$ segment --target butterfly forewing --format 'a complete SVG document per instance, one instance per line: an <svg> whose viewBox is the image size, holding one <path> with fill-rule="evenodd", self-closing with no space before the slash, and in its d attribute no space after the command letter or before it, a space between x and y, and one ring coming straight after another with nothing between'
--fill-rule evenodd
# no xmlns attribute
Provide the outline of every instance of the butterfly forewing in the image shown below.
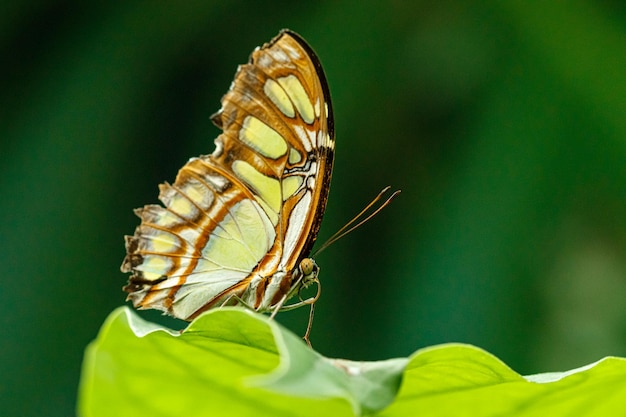
<svg viewBox="0 0 626 417"><path fill-rule="evenodd" d="M165 206L149 205L137 211L142 220L133 237L127 237L127 255L122 266L123 271L133 273L125 289L136 307L161 309L174 316L188 320L205 310L228 301L242 300L248 305L260 311L269 311L295 286L299 262L308 255L315 241L325 207L331 175L334 147L332 112L327 84L319 61L313 51L297 34L285 30L267 44L252 53L249 63L240 66L230 89L222 100L222 109L211 118L223 131L215 141L216 148L212 155L191 159L179 172L174 184L161 184L159 198Z"/></svg>

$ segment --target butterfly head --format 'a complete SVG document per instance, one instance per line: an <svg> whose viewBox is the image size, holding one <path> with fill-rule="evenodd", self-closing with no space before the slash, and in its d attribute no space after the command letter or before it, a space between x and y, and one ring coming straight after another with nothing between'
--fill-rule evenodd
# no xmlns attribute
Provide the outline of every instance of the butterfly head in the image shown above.
<svg viewBox="0 0 626 417"><path fill-rule="evenodd" d="M299 268L301 275L302 286L305 288L314 282L316 282L319 271L319 267L316 263L312 258L304 258L300 263Z"/></svg>
<svg viewBox="0 0 626 417"><path fill-rule="evenodd" d="M312 258L305 258L301 260L297 270L296 284L292 286L292 292L297 293L300 300L300 302L295 304L302 305L310 305L315 303L318 299L321 293L320 283L318 279L318 276L320 268ZM317 285L317 294L314 296L305 300L300 292L314 283Z"/></svg>

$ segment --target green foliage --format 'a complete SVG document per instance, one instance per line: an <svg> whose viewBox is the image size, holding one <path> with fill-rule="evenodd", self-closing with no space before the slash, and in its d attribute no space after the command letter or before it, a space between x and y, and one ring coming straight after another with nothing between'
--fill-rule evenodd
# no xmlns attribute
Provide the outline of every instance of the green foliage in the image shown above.
<svg viewBox="0 0 626 417"><path fill-rule="evenodd" d="M374 362L354 362L328 359L308 348L303 341L274 321L242 309L230 308L208 312L196 320L185 330L179 333L143 320L128 308L119 308L109 316L96 341L87 348L80 389L79 414L84 417L149 415L154 417L187 415L202 416L226 415L231 416L323 416L379 415L384 416L486 416L497 415L520 416L607 416L622 412L626 404L626 360L621 358L609 358L576 370L522 377L489 353L470 345L448 344L419 350L409 358Z"/></svg>

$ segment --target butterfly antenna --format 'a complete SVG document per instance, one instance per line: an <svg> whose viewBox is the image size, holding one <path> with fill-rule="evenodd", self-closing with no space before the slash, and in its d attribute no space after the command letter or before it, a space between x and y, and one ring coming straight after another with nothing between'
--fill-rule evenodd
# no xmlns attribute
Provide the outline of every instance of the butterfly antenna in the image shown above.
<svg viewBox="0 0 626 417"><path fill-rule="evenodd" d="M379 193L364 209L355 216L345 225L334 234L318 249L314 252L313 256L316 256L332 244L346 235L350 233L368 221L377 214L391 202L401 191L397 190L390 195L379 207L365 217L362 218L369 209L376 204L391 187L387 186L382 190Z"/></svg>

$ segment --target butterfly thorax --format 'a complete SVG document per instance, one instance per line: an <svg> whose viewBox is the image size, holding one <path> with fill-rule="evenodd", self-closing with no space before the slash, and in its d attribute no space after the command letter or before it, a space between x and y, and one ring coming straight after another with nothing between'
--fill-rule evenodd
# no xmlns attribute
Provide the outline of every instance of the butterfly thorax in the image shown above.
<svg viewBox="0 0 626 417"><path fill-rule="evenodd" d="M300 295L301 290L306 288L318 281L319 267L312 258L304 258L299 264L297 268L290 273L284 273L280 271L271 278L265 292L262 302L257 311L269 311L273 312L277 309L285 308L288 309L291 307L284 304L298 294L300 300L292 305L298 305L303 302Z"/></svg>

